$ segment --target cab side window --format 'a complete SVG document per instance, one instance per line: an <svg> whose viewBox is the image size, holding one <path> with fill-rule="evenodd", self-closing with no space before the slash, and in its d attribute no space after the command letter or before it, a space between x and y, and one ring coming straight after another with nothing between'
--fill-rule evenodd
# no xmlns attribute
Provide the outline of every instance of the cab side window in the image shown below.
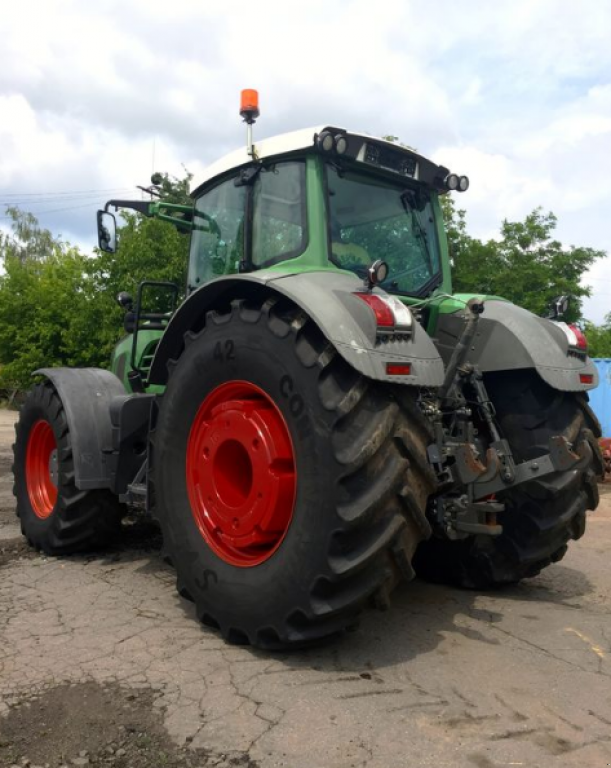
<svg viewBox="0 0 611 768"><path fill-rule="evenodd" d="M297 256L303 252L307 244L306 202L305 197L305 161L293 161L279 163L263 168L256 178L253 193L252 264L257 268L266 267Z"/></svg>
<svg viewBox="0 0 611 768"><path fill-rule="evenodd" d="M193 290L213 278L238 272L240 262L244 259L244 237L246 198L246 187L236 186L234 178L230 178L209 190L196 200L195 205L190 253L188 285L189 290Z"/></svg>

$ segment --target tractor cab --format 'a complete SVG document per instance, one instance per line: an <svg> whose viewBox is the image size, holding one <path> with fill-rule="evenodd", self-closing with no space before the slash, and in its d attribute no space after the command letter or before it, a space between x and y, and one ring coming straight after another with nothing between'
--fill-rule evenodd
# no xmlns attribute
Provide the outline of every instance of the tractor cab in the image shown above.
<svg viewBox="0 0 611 768"><path fill-rule="evenodd" d="M216 277L269 269L296 272L307 270L345 270L363 279L372 263L381 260L388 264L387 275L381 288L409 300L426 296L443 284L450 289L447 250L438 196L452 188L464 191L469 187L467 177L460 178L403 146L329 126L320 126L274 137L230 154L209 168L196 184L187 290L188 294Z"/></svg>
<svg viewBox="0 0 611 768"><path fill-rule="evenodd" d="M249 128L246 145L215 162L194 182L193 206L169 204L162 200L148 201L111 200L98 215L99 247L113 252L118 246L115 220L108 208L130 208L168 222L191 235L185 299L206 285L249 275L258 281L305 273L340 274L353 278L355 290L364 284L369 292L373 286L409 306L436 292L451 292L450 268L439 197L450 190L466 191L469 182L402 145L332 126L321 126L280 135L252 144L252 126L259 113L256 92L245 90L240 113ZM145 387L157 343L170 319L166 308L145 311L143 297L152 287L145 283L126 316L126 329L131 335L116 347L112 368L131 389ZM181 288L169 284L164 288L172 299L172 315ZM154 291L158 293L165 287L155 282Z"/></svg>
<svg viewBox="0 0 611 768"><path fill-rule="evenodd" d="M280 135L252 144L252 125L259 114L255 92L249 91L240 111L249 128L247 145L214 162L195 183L193 207L142 201L111 200L98 215L99 247L113 252L117 246L115 221L108 208L129 208L172 223L192 235L186 292L187 296L214 278L269 269L297 272L307 270L345 270L363 278L369 266L379 259L389 264L383 289L409 299L427 296L437 287L451 288L446 243L438 197L449 190L466 191L469 182L402 145L331 126L321 126Z"/></svg>

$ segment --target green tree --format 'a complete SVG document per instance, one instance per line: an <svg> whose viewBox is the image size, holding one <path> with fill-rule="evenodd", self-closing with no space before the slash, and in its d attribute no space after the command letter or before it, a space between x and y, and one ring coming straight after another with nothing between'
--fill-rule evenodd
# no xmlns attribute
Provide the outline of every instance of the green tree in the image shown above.
<svg viewBox="0 0 611 768"><path fill-rule="evenodd" d="M581 277L596 260L605 256L605 252L587 247L564 246L554 236L558 218L552 213L544 213L541 208L536 208L521 222L502 221L499 239L484 242L470 236L466 230L465 212L456 209L454 202L446 195L442 202L453 268L453 286L457 292L487 293L502 296L538 315L544 314L555 296L570 294L572 301L566 320L574 321L581 318L581 298L591 295L591 289L580 282Z"/></svg>
<svg viewBox="0 0 611 768"><path fill-rule="evenodd" d="M611 313L609 313L602 324L598 326L588 321L584 325L584 331L588 340L589 348L589 353L592 357L611 358Z"/></svg>
<svg viewBox="0 0 611 768"><path fill-rule="evenodd" d="M40 367L54 365L98 365L102 362L97 333L102 319L102 309L99 305L94 287L87 276L88 260L79 250L53 236L48 230L40 229L34 216L12 209L12 235L4 237L0 246L0 262L2 266L0 277L0 387L11 389L28 387L31 382L31 372ZM35 250L37 244L45 246L42 251Z"/></svg>
<svg viewBox="0 0 611 768"><path fill-rule="evenodd" d="M151 180L153 189L160 198L169 203L187 205L191 205L192 201L190 197L190 186L193 176L187 169L183 169L185 174L182 178L174 176L164 172L163 173L157 172L152 175Z"/></svg>
<svg viewBox="0 0 611 768"><path fill-rule="evenodd" d="M43 366L109 366L111 350L122 334L123 312L115 301L120 290L134 293L142 280L168 280L184 287L188 252L188 238L171 224L129 212L121 213L123 222L119 230L120 248L116 254L99 252L89 256L40 227L34 215L9 207L11 233L0 233L0 389L27 388L31 382L31 372ZM188 173L180 180L165 174L158 174L156 188L161 198L173 203L189 204L188 189L191 178Z"/></svg>
<svg viewBox="0 0 611 768"><path fill-rule="evenodd" d="M9 258L15 258L23 262L29 260L43 260L55 252L56 248L62 244L59 238L55 238L50 231L40 228L37 220L31 213L23 212L18 207L10 206L6 208L6 215L10 218L11 234L0 231L0 261Z"/></svg>

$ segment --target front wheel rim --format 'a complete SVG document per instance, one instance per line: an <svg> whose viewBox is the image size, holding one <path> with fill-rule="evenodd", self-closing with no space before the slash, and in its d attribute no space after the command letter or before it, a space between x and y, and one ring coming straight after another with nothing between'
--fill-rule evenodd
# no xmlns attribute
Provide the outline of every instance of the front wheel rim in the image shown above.
<svg viewBox="0 0 611 768"><path fill-rule="evenodd" d="M225 562L240 567L255 567L270 558L285 538L291 523L295 501L297 476L293 446L285 419L270 396L254 384L244 381L229 381L217 387L204 399L194 419L187 442L186 463L186 480L188 497L198 530L210 548Z"/></svg>
<svg viewBox="0 0 611 768"><path fill-rule="evenodd" d="M33 426L29 435L26 453L26 486L32 508L36 516L41 519L47 519L54 510L58 495L57 486L52 475L52 466L57 460L57 443L50 423L44 419L39 419Z"/></svg>

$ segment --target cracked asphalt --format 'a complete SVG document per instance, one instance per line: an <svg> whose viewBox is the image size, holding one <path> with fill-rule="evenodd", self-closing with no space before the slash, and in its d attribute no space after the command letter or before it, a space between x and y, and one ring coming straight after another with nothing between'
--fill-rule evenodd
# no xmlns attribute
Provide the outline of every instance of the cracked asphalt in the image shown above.
<svg viewBox="0 0 611 768"><path fill-rule="evenodd" d="M585 538L571 546L567 557L536 578L503 592L480 594L414 582L395 593L391 611L366 613L358 630L323 648L277 656L224 644L216 634L196 623L191 605L175 593L173 571L161 562L158 534L145 522L126 529L124 539L109 553L52 560L29 551L20 538L11 490L10 455L15 414L0 410L0 764L3 725L48 692L92 685L127 692L159 721L170 743L185 754L201 755L200 765L286 766L292 768L334 768L408 766L607 766L611 765L611 487L601 486L602 504L590 517ZM81 726L85 751L95 734L95 720ZM34 730L30 737L33 751L43 735Z"/></svg>

